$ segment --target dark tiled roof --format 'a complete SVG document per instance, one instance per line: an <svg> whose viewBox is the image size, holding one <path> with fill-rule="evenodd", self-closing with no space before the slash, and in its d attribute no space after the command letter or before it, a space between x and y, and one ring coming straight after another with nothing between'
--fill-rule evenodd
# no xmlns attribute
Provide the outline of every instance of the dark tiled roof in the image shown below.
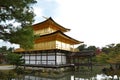
<svg viewBox="0 0 120 80"><path fill-rule="evenodd" d="M74 52L69 56L74 57L79 57L90 56L94 56L95 54L95 52L93 51L82 51L78 52Z"/></svg>

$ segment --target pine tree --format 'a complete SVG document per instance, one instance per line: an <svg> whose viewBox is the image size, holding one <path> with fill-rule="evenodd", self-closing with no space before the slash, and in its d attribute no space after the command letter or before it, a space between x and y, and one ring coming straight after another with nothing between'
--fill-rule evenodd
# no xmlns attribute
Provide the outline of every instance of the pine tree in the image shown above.
<svg viewBox="0 0 120 80"><path fill-rule="evenodd" d="M36 4L36 0L0 0L0 39L3 39L1 40L6 41L12 43L18 44L23 48L28 49L33 47L33 31L31 26L34 21L34 16L36 15L34 15L32 6L35 2ZM15 25L16 24L18 25Z"/></svg>

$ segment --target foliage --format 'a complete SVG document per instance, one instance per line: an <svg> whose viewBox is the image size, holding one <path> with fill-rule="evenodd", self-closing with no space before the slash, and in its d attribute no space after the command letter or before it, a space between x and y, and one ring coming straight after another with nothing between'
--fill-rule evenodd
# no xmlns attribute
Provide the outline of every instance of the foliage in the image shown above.
<svg viewBox="0 0 120 80"><path fill-rule="evenodd" d="M36 34L35 36L34 34L34 39L38 39L40 36L40 34Z"/></svg>
<svg viewBox="0 0 120 80"><path fill-rule="evenodd" d="M24 48L27 49L32 47L33 45L33 31L31 27L32 23L33 23L34 19L33 19L35 15L34 16L33 9L31 6L32 4L36 3L36 0L19 0L21 1L15 0L0 0L0 24L1 22L0 27L0 39L5 40L3 41L7 41L11 43L15 43L20 45Z"/></svg>
<svg viewBox="0 0 120 80"><path fill-rule="evenodd" d="M102 48L102 51L107 54L108 53L109 53L114 50L115 44L109 44L111 45L107 45L107 46Z"/></svg>
<svg viewBox="0 0 120 80"><path fill-rule="evenodd" d="M7 48L6 46L2 46L1 48L0 46L0 59L1 57L0 63L5 63L6 61L5 57L8 53L12 52L14 48Z"/></svg>
<svg viewBox="0 0 120 80"><path fill-rule="evenodd" d="M17 69L19 67L17 66L24 64L24 59L22 59L22 55L21 55L14 53L11 53L7 54L6 58L9 63L16 66Z"/></svg>
<svg viewBox="0 0 120 80"><path fill-rule="evenodd" d="M1 71L0 72L0 80L11 80L16 77L16 73L15 75L14 71L10 70L9 71L5 70Z"/></svg>
<svg viewBox="0 0 120 80"><path fill-rule="evenodd" d="M17 68L14 70L18 75L23 74L24 74L24 69L20 68Z"/></svg>
<svg viewBox="0 0 120 80"><path fill-rule="evenodd" d="M120 69L120 44L115 44L117 45L113 44L109 44L111 45L107 45L107 46L102 48L103 53L102 53L99 55L97 55L97 60L102 63L108 63L112 65L115 65L116 67L116 69Z"/></svg>
<svg viewBox="0 0 120 80"><path fill-rule="evenodd" d="M87 50L86 49L87 45L85 44L81 44L83 45L78 46L79 51Z"/></svg>
<svg viewBox="0 0 120 80"><path fill-rule="evenodd" d="M107 54L103 53L100 54L96 56L98 62L101 63L106 64L108 59L109 59L109 56Z"/></svg>
<svg viewBox="0 0 120 80"><path fill-rule="evenodd" d="M119 54L117 55L116 55L112 57L108 58L110 59L106 61L112 64L120 64L120 54Z"/></svg>
<svg viewBox="0 0 120 80"><path fill-rule="evenodd" d="M0 54L6 54L10 52L12 52L13 48L7 48L6 46L2 46L1 48L0 46Z"/></svg>
<svg viewBox="0 0 120 80"><path fill-rule="evenodd" d="M97 48L94 46L88 46L87 50L91 50L96 51Z"/></svg>
<svg viewBox="0 0 120 80"><path fill-rule="evenodd" d="M29 27L24 27L26 28L18 29L17 32L10 32L13 34L11 35L15 37L11 37L9 41L12 43L21 44L20 47L27 49L32 48L33 48L33 46L34 42L33 44L34 39L33 32L31 28ZM18 37L18 35L19 35L19 36Z"/></svg>
<svg viewBox="0 0 120 80"><path fill-rule="evenodd" d="M83 44L77 47L79 51L92 51L96 54L100 53L99 48L98 48L95 46L88 46L85 44ZM93 62L97 62L97 61L96 57L93 57L92 60ZM85 60L84 59L84 61L85 61Z"/></svg>
<svg viewBox="0 0 120 80"><path fill-rule="evenodd" d="M79 51L89 50L90 51L96 51L98 49L94 46L88 46L88 48L86 44L81 44L83 45L78 46Z"/></svg>

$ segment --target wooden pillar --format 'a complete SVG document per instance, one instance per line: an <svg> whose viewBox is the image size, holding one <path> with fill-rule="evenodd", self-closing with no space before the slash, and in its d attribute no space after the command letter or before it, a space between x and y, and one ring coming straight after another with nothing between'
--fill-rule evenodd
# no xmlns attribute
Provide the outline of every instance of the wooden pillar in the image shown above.
<svg viewBox="0 0 120 80"><path fill-rule="evenodd" d="M78 64L80 64L80 59L78 56ZM80 65L78 67L78 72L80 69Z"/></svg>
<svg viewBox="0 0 120 80"><path fill-rule="evenodd" d="M90 56L90 60L91 70L92 72L92 56Z"/></svg>
<svg viewBox="0 0 120 80"><path fill-rule="evenodd" d="M63 56L61 51L60 50L61 55L61 61L63 66L63 61L62 58L63 58L62 55Z"/></svg>
<svg viewBox="0 0 120 80"><path fill-rule="evenodd" d="M73 64L75 64L75 57L73 55Z"/></svg>
<svg viewBox="0 0 120 80"><path fill-rule="evenodd" d="M57 55L56 50L54 50L55 54L55 65L57 65Z"/></svg>
<svg viewBox="0 0 120 80"><path fill-rule="evenodd" d="M30 52L28 52L29 56L29 65L30 63L30 56L31 58Z"/></svg>
<svg viewBox="0 0 120 80"><path fill-rule="evenodd" d="M24 60L24 71L26 66L25 65L26 60L25 57L25 52L23 52Z"/></svg>
<svg viewBox="0 0 120 80"><path fill-rule="evenodd" d="M76 61L77 63L76 70L79 71L79 59L80 58L76 57L77 60Z"/></svg>
<svg viewBox="0 0 120 80"><path fill-rule="evenodd" d="M89 56L88 59L88 70L89 68L92 72L92 56Z"/></svg>
<svg viewBox="0 0 120 80"><path fill-rule="evenodd" d="M48 50L46 53L46 65L48 65Z"/></svg>
<svg viewBox="0 0 120 80"><path fill-rule="evenodd" d="M89 57L87 57L88 61L87 63L88 65L88 70L90 65L89 61Z"/></svg>
<svg viewBox="0 0 120 80"><path fill-rule="evenodd" d="M42 63L42 51L40 54L41 59L40 57L40 59L41 65Z"/></svg>
<svg viewBox="0 0 120 80"><path fill-rule="evenodd" d="M37 52L33 52L35 53L35 64L37 64Z"/></svg>

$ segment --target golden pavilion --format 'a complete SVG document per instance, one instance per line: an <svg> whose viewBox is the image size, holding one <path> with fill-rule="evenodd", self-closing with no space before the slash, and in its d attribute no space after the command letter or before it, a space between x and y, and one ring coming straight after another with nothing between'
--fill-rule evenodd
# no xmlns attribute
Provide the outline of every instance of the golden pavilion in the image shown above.
<svg viewBox="0 0 120 80"><path fill-rule="evenodd" d="M64 33L69 31L71 30L62 26L57 23L50 17L51 18L49 18L44 21L33 25L34 35L35 35L39 36L35 39L34 44L34 48L31 50L23 50L22 48L16 49L15 53L16 52L22 54L23 54L23 58L25 59L25 64L23 65L30 66L34 67L34 66L47 68L51 67L55 68L53 67L63 67L70 66L71 62L70 58L69 58L72 53L75 52L76 48L75 50L74 45L79 44L84 42L82 42L77 40L71 37L70 37Z"/></svg>

